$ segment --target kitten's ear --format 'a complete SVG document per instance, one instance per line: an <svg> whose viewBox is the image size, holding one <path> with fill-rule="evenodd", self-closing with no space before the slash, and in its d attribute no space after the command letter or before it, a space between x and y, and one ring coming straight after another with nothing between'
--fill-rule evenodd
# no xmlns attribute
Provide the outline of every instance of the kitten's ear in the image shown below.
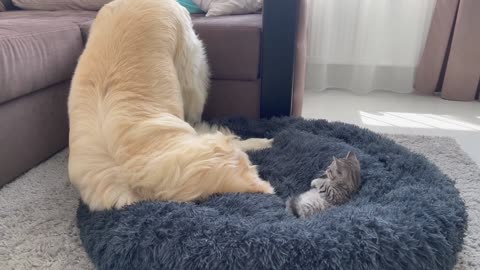
<svg viewBox="0 0 480 270"><path fill-rule="evenodd" d="M350 151L349 151L346 156L346 159L353 160L357 160L357 158L354 152Z"/></svg>
<svg viewBox="0 0 480 270"><path fill-rule="evenodd" d="M337 161L337 159L334 155L333 157L333 160L331 164L335 167L339 166L337 164L338 159Z"/></svg>

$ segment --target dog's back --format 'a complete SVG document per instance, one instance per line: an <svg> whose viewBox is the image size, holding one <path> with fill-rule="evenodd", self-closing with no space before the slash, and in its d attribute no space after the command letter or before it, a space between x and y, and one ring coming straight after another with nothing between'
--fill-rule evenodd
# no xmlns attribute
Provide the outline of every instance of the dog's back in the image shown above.
<svg viewBox="0 0 480 270"><path fill-rule="evenodd" d="M129 110L144 112L145 102L150 102L158 111L149 113L167 112L183 119L183 110L179 94L179 83L172 61L178 47L178 38L182 29L182 24L179 18L187 16L174 0L115 0L101 9L92 27L85 50L80 59L73 81L73 95L86 96L94 103L93 96L99 99L110 99L115 101L117 105L129 106ZM126 98L127 92L136 93L136 96L128 96L128 101L123 104L121 98ZM141 108L136 107L136 98L140 98ZM117 94L121 97L111 97Z"/></svg>

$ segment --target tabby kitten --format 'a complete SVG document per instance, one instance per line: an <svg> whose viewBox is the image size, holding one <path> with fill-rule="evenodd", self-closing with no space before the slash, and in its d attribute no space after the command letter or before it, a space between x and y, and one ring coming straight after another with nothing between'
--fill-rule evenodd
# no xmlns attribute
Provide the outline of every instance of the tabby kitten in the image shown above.
<svg viewBox="0 0 480 270"><path fill-rule="evenodd" d="M327 168L324 175L312 181L310 190L299 195L289 198L286 203L287 211L298 217L305 218L331 207L342 204L348 201L355 192L359 189L361 184L360 169L360 164L356 156L353 152L348 152L347 157L338 159L333 156L333 161Z"/></svg>

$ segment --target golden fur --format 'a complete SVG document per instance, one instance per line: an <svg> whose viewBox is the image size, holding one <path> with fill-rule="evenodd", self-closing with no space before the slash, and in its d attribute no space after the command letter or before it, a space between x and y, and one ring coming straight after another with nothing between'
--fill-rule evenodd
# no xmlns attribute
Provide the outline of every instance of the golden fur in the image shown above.
<svg viewBox="0 0 480 270"><path fill-rule="evenodd" d="M254 192L273 193L273 189L269 183L260 179L256 169L242 150L268 148L272 141L261 139L238 141L232 135L209 131L197 133L184 119L194 122L200 119L206 96L208 69L205 63L202 45L193 32L189 15L185 9L172 0L116 0L103 7L94 22L85 50L81 57L73 79L69 100L70 134L69 176L71 181L79 191L83 200L93 210L117 208L143 200L161 200L188 201L206 197L215 193L238 192Z"/></svg>

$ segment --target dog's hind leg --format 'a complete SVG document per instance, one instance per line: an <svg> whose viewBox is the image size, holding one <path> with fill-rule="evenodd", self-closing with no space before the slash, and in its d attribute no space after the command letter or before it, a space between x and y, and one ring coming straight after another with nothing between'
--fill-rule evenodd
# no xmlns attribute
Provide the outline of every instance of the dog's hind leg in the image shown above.
<svg viewBox="0 0 480 270"><path fill-rule="evenodd" d="M243 151L253 151L258 150L267 149L272 147L273 139L259 138L251 138L246 140L236 139L234 140L234 144L238 147Z"/></svg>

